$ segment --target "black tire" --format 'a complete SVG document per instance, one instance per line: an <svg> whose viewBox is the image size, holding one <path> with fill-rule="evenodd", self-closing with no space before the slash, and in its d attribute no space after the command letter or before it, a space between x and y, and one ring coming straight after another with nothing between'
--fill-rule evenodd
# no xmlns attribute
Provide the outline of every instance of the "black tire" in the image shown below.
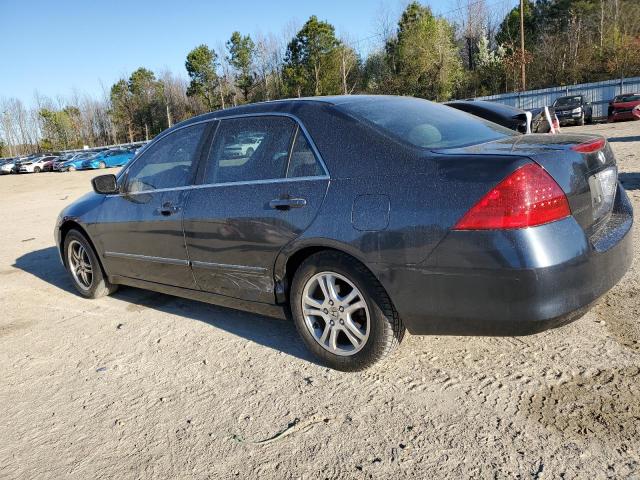
<svg viewBox="0 0 640 480"><path fill-rule="evenodd" d="M41 171L40 167L35 167L34 169L34 173L40 173Z"/></svg>
<svg viewBox="0 0 640 480"><path fill-rule="evenodd" d="M75 229L72 229L65 235L63 252L65 265L68 273L75 288L83 297L87 298L94 299L109 295L117 290L117 285L110 284L102 269L101 265L91 244L81 232ZM83 288L72 272L69 257L69 248L75 241L83 246L90 260L92 275L91 283L88 288Z"/></svg>
<svg viewBox="0 0 640 480"><path fill-rule="evenodd" d="M251 147L249 147L246 152L246 157L251 157L253 155L254 151L255 150Z"/></svg>
<svg viewBox="0 0 640 480"><path fill-rule="evenodd" d="M291 311L297 329L304 342L311 351L322 363L331 368L342 371L358 371L366 369L390 354L401 342L405 332L405 328L386 291L371 272L362 264L348 255L334 251L324 251L315 254L306 259L296 271L291 285L290 300ZM305 285L312 277L324 271L338 273L354 284L361 293L369 312L369 334L362 348L352 355L346 356L334 354L321 346L306 326L302 310L302 297Z"/></svg>

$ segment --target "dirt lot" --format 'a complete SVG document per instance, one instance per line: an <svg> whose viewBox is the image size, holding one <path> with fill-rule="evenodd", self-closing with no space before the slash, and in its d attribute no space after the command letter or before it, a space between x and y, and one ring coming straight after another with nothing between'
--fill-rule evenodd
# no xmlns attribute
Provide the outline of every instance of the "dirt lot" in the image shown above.
<svg viewBox="0 0 640 480"><path fill-rule="evenodd" d="M319 366L308 356L292 324L126 287L111 297L90 302L76 295L57 257L52 236L55 219L62 207L87 191L94 172L5 176L0 181L2 211L0 264L0 478L400 478L485 477L508 478L640 478L640 236L635 222L636 261L628 275L581 320L558 330L521 338L406 337L401 349L385 363L361 374L342 374ZM600 133L610 137L619 162L621 178L640 213L640 122L564 129Z"/></svg>

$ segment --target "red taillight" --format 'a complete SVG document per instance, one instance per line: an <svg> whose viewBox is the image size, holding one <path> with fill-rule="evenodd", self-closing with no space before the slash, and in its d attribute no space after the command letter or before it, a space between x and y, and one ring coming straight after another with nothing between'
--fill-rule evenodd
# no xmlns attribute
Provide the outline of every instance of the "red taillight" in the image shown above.
<svg viewBox="0 0 640 480"><path fill-rule="evenodd" d="M517 169L490 191L468 211L456 225L453 229L462 230L508 229L531 227L562 219L570 215L570 209L566 196L560 187L544 169L536 164L528 164Z"/></svg>
<svg viewBox="0 0 640 480"><path fill-rule="evenodd" d="M603 139L596 139L587 141L571 147L571 150L582 153L592 153L600 150L604 148L607 140Z"/></svg>

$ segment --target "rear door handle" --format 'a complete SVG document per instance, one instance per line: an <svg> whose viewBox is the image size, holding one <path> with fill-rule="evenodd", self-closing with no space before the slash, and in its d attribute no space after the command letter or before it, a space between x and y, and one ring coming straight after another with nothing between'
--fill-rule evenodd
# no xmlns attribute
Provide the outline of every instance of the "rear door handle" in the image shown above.
<svg viewBox="0 0 640 480"><path fill-rule="evenodd" d="M171 202L167 202L157 209L156 208L156 212L164 216L169 216L174 214L180 211L180 207L174 206Z"/></svg>
<svg viewBox="0 0 640 480"><path fill-rule="evenodd" d="M278 199L274 199L269 202L270 208L280 210L288 210L294 208L302 208L307 204L306 199L302 198L279 198Z"/></svg>

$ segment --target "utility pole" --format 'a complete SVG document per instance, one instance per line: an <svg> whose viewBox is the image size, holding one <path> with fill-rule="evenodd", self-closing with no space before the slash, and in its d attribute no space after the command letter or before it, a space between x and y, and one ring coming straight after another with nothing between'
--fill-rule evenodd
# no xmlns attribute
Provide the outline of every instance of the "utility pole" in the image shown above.
<svg viewBox="0 0 640 480"><path fill-rule="evenodd" d="M521 90L524 91L526 90L526 83L525 60L525 47L524 24L524 0L520 0L520 27L521 53Z"/></svg>

